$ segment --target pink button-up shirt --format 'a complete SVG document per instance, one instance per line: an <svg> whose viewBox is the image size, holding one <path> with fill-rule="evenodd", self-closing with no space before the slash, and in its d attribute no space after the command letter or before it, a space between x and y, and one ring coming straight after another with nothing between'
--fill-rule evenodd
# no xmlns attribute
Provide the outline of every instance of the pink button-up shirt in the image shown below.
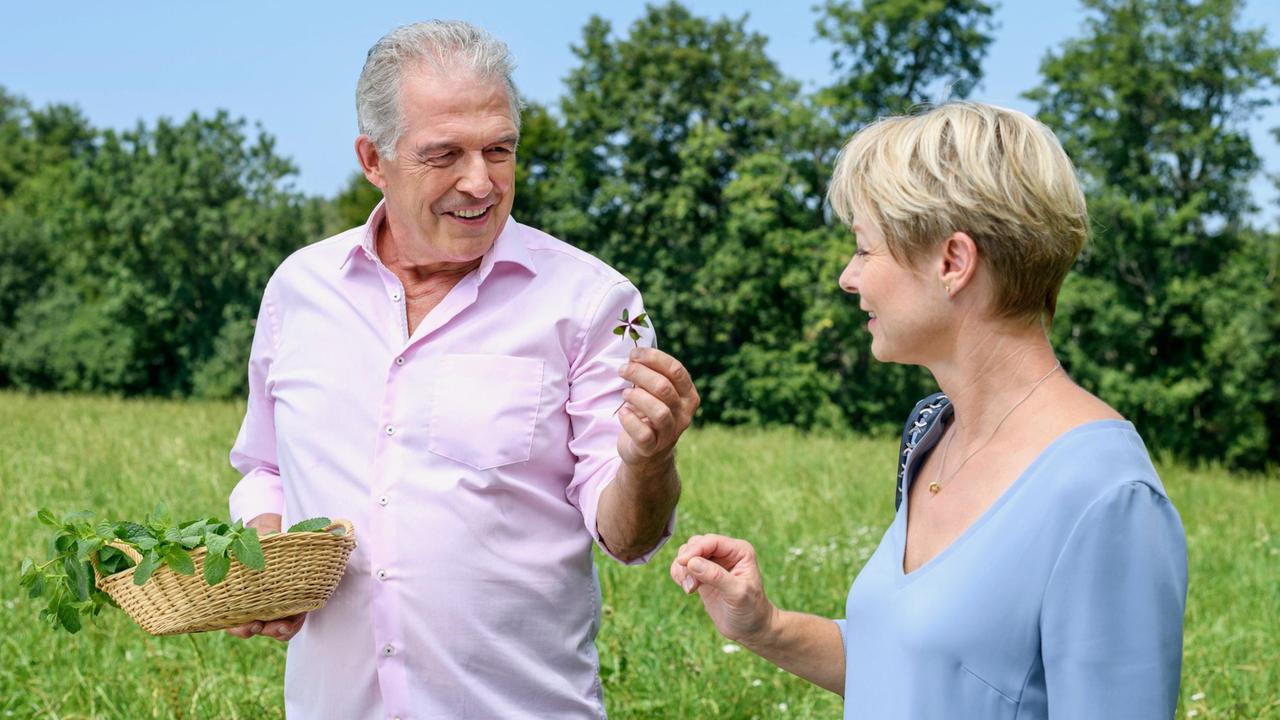
<svg viewBox="0 0 1280 720"><path fill-rule="evenodd" d="M291 718L354 720L369 718L604 718L595 646L601 600L591 554L599 496L621 467L615 444L621 427L613 414L627 385L617 374L633 345L612 332L624 307L633 315L643 311L636 287L596 258L511 219L481 261L409 335L402 284L378 259L374 239L385 212L381 204L364 225L302 249L281 264L265 290L249 362L249 406L230 461L245 476L230 495L231 516L248 520L262 513L280 513L287 524L318 515L352 520L359 544L330 603L312 614L289 646L285 677L285 709Z"/></svg>

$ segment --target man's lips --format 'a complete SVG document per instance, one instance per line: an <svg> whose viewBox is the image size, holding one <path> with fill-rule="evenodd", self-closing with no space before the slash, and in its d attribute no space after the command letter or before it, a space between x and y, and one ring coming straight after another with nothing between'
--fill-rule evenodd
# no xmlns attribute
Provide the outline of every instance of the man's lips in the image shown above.
<svg viewBox="0 0 1280 720"><path fill-rule="evenodd" d="M443 213L458 221L468 224L477 224L485 222L493 207L492 205L481 208L469 208L447 211Z"/></svg>

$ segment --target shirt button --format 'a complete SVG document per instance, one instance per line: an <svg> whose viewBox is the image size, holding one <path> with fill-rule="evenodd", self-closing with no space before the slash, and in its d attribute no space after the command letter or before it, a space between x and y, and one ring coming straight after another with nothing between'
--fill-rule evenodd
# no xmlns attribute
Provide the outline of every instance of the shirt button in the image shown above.
<svg viewBox="0 0 1280 720"><path fill-rule="evenodd" d="M399 301L401 298L401 293L397 291L392 293L391 298L395 301Z"/></svg>
<svg viewBox="0 0 1280 720"><path fill-rule="evenodd" d="M403 365L405 361L404 357L400 356L402 357L397 357L395 360L395 364L398 365Z"/></svg>
<svg viewBox="0 0 1280 720"><path fill-rule="evenodd" d="M396 651L394 645L388 644L383 647L382 653L383 651L384 656L390 656L394 655Z"/></svg>
<svg viewBox="0 0 1280 720"><path fill-rule="evenodd" d="M389 501L386 495L378 496L377 500L378 504L382 506L386 506Z"/></svg>
<svg viewBox="0 0 1280 720"><path fill-rule="evenodd" d="M388 574L385 569L381 569L377 571L376 575L379 580L385 580Z"/></svg>
<svg viewBox="0 0 1280 720"><path fill-rule="evenodd" d="M385 432L389 437L395 433L395 428L388 424L385 428Z"/></svg>

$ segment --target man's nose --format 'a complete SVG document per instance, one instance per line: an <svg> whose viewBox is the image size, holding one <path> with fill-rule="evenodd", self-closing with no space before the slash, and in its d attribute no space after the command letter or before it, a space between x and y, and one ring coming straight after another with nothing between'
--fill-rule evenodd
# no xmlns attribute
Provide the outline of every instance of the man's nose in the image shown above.
<svg viewBox="0 0 1280 720"><path fill-rule="evenodd" d="M461 192L476 198L483 198L489 195L494 186L488 171L488 166L485 161L482 153L468 153L462 161L461 175L455 187Z"/></svg>

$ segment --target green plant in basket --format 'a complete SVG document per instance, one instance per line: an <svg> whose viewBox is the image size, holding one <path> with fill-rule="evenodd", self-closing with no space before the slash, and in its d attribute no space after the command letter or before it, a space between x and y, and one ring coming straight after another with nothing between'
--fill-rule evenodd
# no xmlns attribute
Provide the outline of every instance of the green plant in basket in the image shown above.
<svg viewBox="0 0 1280 720"><path fill-rule="evenodd" d="M75 634L82 626L82 616L95 616L106 606L117 606L110 596L97 587L94 568L103 578L136 566L133 560L120 546L130 547L140 555L133 576L134 585L144 585L158 569L166 566L176 573L193 576L196 567L190 553L204 547L203 578L208 585L216 585L225 579L233 559L251 570L260 571L266 568L257 530L238 521L229 523L214 517L174 523L163 506L159 506L141 522L96 520L92 511L71 512L59 519L50 511L42 508L35 517L53 531L46 561L38 563L26 558L20 568L20 583L32 599L43 598L46 606L40 612L41 619ZM328 518L312 518L293 525L287 532L318 532L332 524Z"/></svg>

